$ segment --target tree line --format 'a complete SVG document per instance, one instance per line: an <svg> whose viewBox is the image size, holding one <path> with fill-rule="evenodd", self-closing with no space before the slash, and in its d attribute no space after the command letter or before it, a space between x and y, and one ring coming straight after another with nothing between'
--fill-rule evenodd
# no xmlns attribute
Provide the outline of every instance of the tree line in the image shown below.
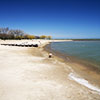
<svg viewBox="0 0 100 100"><path fill-rule="evenodd" d="M28 34L27 35L24 31L17 29L10 29L7 27L5 28L0 28L0 39L5 39L3 40L10 39L51 39L51 36L41 35L43 36L36 36Z"/></svg>

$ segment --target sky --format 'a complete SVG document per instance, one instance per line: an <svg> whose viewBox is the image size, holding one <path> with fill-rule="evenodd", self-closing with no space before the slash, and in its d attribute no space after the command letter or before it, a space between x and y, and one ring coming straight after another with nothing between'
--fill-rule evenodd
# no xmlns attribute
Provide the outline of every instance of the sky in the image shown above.
<svg viewBox="0 0 100 100"><path fill-rule="evenodd" d="M11 29L19 29L23 30L27 33L32 34L37 36L44 35L50 35L54 38L69 38L67 39L74 38L100 38L100 0L0 0L0 27L8 27Z"/></svg>

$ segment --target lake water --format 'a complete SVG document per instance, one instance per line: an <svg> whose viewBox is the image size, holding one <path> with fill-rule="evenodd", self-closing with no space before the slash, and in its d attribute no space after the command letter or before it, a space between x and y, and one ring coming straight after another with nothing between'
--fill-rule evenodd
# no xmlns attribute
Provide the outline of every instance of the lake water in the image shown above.
<svg viewBox="0 0 100 100"><path fill-rule="evenodd" d="M68 42L55 42L51 43L51 49L54 50L55 50L62 53L67 54L70 56L73 56L78 58L82 60L82 59L85 60L86 60L90 62L95 64L97 68L98 67L100 70L100 41L70 41Z"/></svg>

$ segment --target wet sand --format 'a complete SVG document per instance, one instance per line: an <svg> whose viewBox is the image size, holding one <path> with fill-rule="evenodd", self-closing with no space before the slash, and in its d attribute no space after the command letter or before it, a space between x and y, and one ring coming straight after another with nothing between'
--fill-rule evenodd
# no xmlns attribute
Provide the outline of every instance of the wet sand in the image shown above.
<svg viewBox="0 0 100 100"><path fill-rule="evenodd" d="M100 100L100 96L99 92L91 90L84 86L78 83L70 77L69 76L73 71L72 67L60 60L61 59L54 56L53 57L53 58L48 59L48 52L44 51L43 46L49 42L51 42L52 41L48 41L42 42L41 40L42 46L41 44L38 48L32 47L33 48L23 47L18 47L4 46L0 45L0 100L68 100Z"/></svg>
<svg viewBox="0 0 100 100"><path fill-rule="evenodd" d="M58 59L63 62L67 64L65 65L67 65L71 66L72 70L72 71L76 77L77 75L78 77L87 81L89 82L87 83L89 83L95 87L97 87L99 90L100 92L100 69L98 69L98 68L94 66L94 64L89 62L85 60L83 60L73 56L70 56L67 54L62 53L58 51L56 51L51 48L51 44L49 44L45 46L44 49L45 50L48 52L52 52L53 56L54 54L57 60Z"/></svg>

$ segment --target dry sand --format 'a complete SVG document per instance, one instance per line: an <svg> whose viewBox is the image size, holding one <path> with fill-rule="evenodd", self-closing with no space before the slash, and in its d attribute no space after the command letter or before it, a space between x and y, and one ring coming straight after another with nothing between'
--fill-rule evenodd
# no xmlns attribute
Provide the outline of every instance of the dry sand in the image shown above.
<svg viewBox="0 0 100 100"><path fill-rule="evenodd" d="M35 48L22 47L6 46L0 45L0 100L100 100L100 94L84 86L79 84L73 80L72 81L69 77L69 74L73 71L71 67L60 61L54 57L50 59L48 57L48 53L44 51L43 50L42 46L52 41L43 40L45 41L41 40L42 45L39 46L41 47ZM13 42L13 41L0 41L0 43L6 43ZM18 43L23 41L14 41L17 42ZM23 42L25 42L24 39Z"/></svg>

